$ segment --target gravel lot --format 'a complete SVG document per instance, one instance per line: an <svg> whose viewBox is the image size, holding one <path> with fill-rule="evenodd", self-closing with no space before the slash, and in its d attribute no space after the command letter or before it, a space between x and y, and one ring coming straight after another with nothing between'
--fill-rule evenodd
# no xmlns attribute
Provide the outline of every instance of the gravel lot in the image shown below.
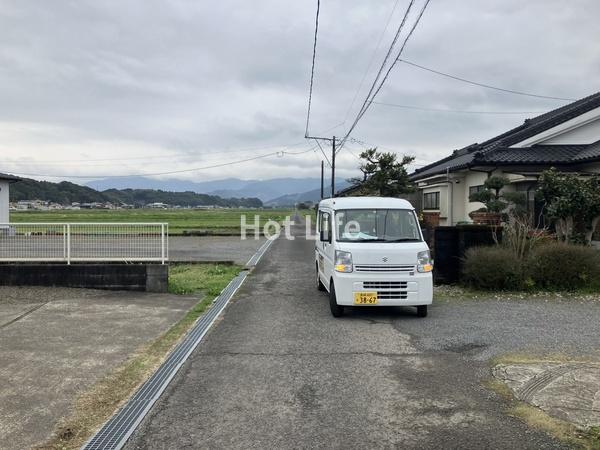
<svg viewBox="0 0 600 450"><path fill-rule="evenodd" d="M398 331L411 334L417 347L426 351L448 351L460 353L468 353L470 358L482 361L505 353L522 352L532 354L562 354L574 356L588 356L600 359L600 296L563 296L542 293L531 297L509 294L462 300L454 298L441 298L436 301L427 320L420 322L409 321L401 315L392 320L393 325Z"/></svg>

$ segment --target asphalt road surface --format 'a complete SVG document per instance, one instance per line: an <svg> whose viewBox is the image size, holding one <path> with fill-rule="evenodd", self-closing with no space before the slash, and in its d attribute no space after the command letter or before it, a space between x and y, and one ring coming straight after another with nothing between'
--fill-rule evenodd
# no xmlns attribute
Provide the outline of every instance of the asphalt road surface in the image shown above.
<svg viewBox="0 0 600 450"><path fill-rule="evenodd" d="M457 315L452 304L434 305L427 319L417 319L414 308L364 309L351 311L339 320L330 315L326 295L315 289L313 243L298 237L295 241L277 240L225 311L224 315L187 362L127 444L128 449L237 448L319 448L536 449L563 448L562 444L505 414L506 403L481 386L481 380L489 376L489 368L479 355L494 346L474 339L478 328L468 327L468 318L459 317L466 329L454 324L447 331L439 317ZM420 329L437 336L428 341ZM502 336L488 336L491 340L500 341Z"/></svg>

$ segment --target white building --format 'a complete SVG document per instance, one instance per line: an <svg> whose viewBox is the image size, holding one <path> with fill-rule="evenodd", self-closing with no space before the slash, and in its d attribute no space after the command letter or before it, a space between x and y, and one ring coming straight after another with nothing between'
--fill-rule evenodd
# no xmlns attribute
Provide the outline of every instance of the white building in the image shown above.
<svg viewBox="0 0 600 450"><path fill-rule="evenodd" d="M429 226L450 225L470 221L469 213L483 207L481 203L469 201L470 194L482 188L485 179L493 175L502 175L510 179L510 185L503 189L523 192L527 195L529 211L536 217L540 209L534 197L538 176L545 170L554 167L561 171L582 174L600 173L600 92L526 121L517 127L480 144L476 143L455 151L450 156L415 171L410 177L418 186L424 219Z"/></svg>
<svg viewBox="0 0 600 450"><path fill-rule="evenodd" d="M13 176L0 173L0 224L9 223L9 186L10 184L19 180L19 178Z"/></svg>

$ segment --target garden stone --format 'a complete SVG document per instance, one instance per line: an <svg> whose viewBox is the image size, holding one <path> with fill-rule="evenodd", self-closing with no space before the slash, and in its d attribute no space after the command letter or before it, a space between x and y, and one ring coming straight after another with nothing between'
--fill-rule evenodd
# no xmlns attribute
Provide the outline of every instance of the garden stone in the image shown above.
<svg viewBox="0 0 600 450"><path fill-rule="evenodd" d="M493 368L493 375L507 385L518 399L540 408L553 417L570 422L582 428L586 428L600 426L600 364L588 363L559 363L539 362L541 363L501 364Z"/></svg>

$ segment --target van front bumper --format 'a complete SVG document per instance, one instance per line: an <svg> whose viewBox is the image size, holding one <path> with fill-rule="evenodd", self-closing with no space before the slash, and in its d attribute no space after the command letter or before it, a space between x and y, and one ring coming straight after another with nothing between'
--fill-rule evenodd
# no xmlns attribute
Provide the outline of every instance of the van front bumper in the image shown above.
<svg viewBox="0 0 600 450"><path fill-rule="evenodd" d="M363 305L365 306L413 306L428 305L432 303L433 295L433 284L432 273L423 273L415 272L414 275L390 273L341 273L335 272L334 277L337 305L356 306L354 302L355 293L364 292L377 292L377 305Z"/></svg>

